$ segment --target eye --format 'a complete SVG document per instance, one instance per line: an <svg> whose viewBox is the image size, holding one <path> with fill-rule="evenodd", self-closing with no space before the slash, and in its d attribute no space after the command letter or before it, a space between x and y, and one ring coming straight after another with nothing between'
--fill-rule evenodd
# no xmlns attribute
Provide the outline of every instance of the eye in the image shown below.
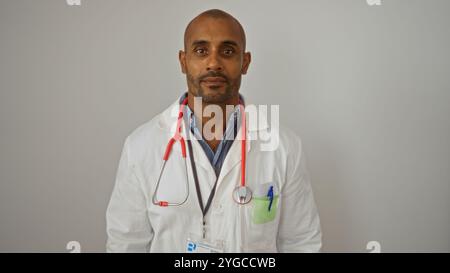
<svg viewBox="0 0 450 273"><path fill-rule="evenodd" d="M200 55L205 55L206 53L206 49L204 48L197 48L193 51L197 54Z"/></svg>
<svg viewBox="0 0 450 273"><path fill-rule="evenodd" d="M230 48L226 49L223 51L224 55L231 55L235 52L234 49Z"/></svg>

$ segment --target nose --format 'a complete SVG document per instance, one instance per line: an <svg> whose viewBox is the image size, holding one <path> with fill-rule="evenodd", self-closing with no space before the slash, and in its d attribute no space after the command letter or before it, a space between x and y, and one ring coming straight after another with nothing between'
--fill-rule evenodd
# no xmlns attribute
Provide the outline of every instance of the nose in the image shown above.
<svg viewBox="0 0 450 273"><path fill-rule="evenodd" d="M212 52L209 56L207 62L207 71L220 71L224 68L222 68L222 64L220 58L220 56L216 53L218 52Z"/></svg>

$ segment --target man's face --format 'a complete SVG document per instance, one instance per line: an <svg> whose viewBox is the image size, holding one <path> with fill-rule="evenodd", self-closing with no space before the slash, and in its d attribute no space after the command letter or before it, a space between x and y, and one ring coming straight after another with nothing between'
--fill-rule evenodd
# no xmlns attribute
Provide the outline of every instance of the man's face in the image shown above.
<svg viewBox="0 0 450 273"><path fill-rule="evenodd" d="M241 75L246 74L250 61L250 53L244 53L244 40L237 23L230 19L224 18L199 17L193 22L186 34L185 47L185 51L180 51L179 57L182 71L186 75L189 92L193 95L202 97L204 102L209 103L225 103L232 98L238 96L241 80Z"/></svg>

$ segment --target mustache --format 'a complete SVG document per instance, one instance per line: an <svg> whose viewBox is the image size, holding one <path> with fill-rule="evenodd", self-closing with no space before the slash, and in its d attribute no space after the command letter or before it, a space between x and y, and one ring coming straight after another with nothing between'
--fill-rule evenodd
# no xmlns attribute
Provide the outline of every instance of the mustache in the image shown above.
<svg viewBox="0 0 450 273"><path fill-rule="evenodd" d="M220 72L216 72L212 71L210 72L209 72L203 75L198 78L198 82L202 81L203 80L208 77L220 77L224 79L227 83L229 82L228 78Z"/></svg>

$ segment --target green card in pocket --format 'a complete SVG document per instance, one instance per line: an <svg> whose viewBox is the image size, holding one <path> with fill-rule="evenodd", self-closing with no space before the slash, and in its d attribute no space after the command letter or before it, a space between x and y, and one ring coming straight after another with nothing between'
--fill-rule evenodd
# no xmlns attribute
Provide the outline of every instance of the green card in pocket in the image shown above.
<svg viewBox="0 0 450 273"><path fill-rule="evenodd" d="M253 197L252 220L254 224L263 224L274 220L276 215L278 203L278 195L275 195L272 202L272 205L270 206L270 199L267 197Z"/></svg>

